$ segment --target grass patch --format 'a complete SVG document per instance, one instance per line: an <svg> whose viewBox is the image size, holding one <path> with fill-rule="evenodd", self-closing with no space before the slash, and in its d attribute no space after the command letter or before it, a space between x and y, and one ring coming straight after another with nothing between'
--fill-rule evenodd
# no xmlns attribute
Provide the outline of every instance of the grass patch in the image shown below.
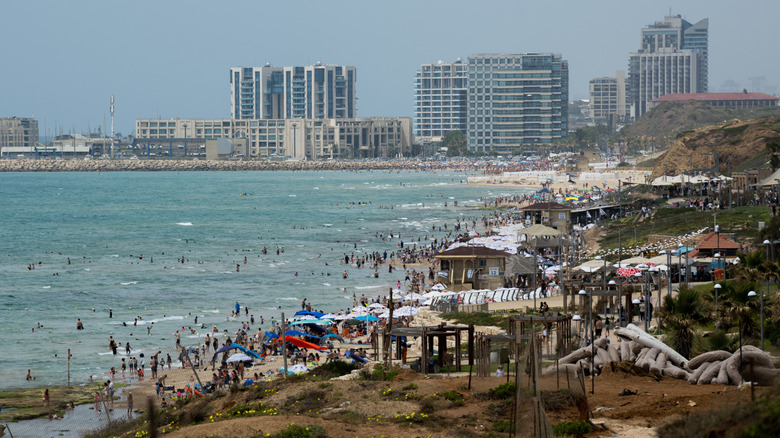
<svg viewBox="0 0 780 438"><path fill-rule="evenodd" d="M655 234L677 236L685 234L691 231L707 227L714 228L714 217L713 212L709 211L702 212L695 208L675 207L659 208L650 220L634 224L632 218L624 218L608 222L606 226L606 237L599 242L603 250L617 249L620 240L623 247L623 254L627 256L635 245L642 245L648 242L648 235ZM731 233L738 237L753 237L757 229L758 221L769 223L770 213L766 207L734 207L731 212L725 209L717 212L717 220L721 234ZM747 220L748 228L743 227ZM619 240L619 228L621 236Z"/></svg>
<svg viewBox="0 0 780 438"><path fill-rule="evenodd" d="M453 321L457 323L467 325L472 324L480 326L495 326L507 330L508 328L508 318L501 315L494 315L487 313L451 313L439 315L443 319Z"/></svg>
<svg viewBox="0 0 780 438"><path fill-rule="evenodd" d="M275 438L326 438L328 435L325 429L318 425L311 425L303 426L292 423L284 429L276 434L271 436Z"/></svg>

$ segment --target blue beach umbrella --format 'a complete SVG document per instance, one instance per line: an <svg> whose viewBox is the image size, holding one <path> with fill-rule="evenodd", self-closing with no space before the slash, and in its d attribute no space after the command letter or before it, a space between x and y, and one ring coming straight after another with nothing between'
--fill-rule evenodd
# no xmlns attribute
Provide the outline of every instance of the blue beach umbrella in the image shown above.
<svg viewBox="0 0 780 438"><path fill-rule="evenodd" d="M364 316L359 316L355 318L356 320L361 321L376 321L380 320L376 317L372 315L362 315Z"/></svg>

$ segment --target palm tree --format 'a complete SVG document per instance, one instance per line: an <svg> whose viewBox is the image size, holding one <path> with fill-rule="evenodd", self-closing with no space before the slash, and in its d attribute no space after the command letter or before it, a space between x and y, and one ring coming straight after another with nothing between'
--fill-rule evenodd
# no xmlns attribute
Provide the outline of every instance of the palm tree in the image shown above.
<svg viewBox="0 0 780 438"><path fill-rule="evenodd" d="M719 325L727 330L731 327L737 327L741 336L754 339L759 331L759 324L753 317L759 313L759 301L748 297L748 292L756 289L757 286L761 287L760 283L744 281L723 282L719 297L719 303L721 318Z"/></svg>
<svg viewBox="0 0 780 438"><path fill-rule="evenodd" d="M698 291L682 287L676 297L665 296L661 312L664 325L672 332L672 340L674 349L686 358L690 356L696 334L695 327L700 324L705 323L710 319L710 310L707 304Z"/></svg>
<svg viewBox="0 0 780 438"><path fill-rule="evenodd" d="M778 264L767 260L763 251L758 250L743 254L739 254L740 263L732 269L734 277L751 282L765 281L771 278L777 278L778 274Z"/></svg>

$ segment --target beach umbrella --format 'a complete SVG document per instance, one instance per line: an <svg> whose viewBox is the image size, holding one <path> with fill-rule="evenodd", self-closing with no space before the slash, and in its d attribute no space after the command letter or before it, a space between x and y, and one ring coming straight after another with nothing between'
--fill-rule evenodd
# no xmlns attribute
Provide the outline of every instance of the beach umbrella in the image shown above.
<svg viewBox="0 0 780 438"><path fill-rule="evenodd" d="M380 303L373 303L369 305L368 308L373 309L386 309L387 307Z"/></svg>
<svg viewBox="0 0 780 438"><path fill-rule="evenodd" d="M323 338L333 338L338 340L339 341L343 341L343 339L341 335L331 333L331 334L324 335Z"/></svg>
<svg viewBox="0 0 780 438"><path fill-rule="evenodd" d="M290 367L289 366L288 372L290 373L297 374L304 373L309 371L309 368L304 365L300 364L297 364Z"/></svg>
<svg viewBox="0 0 780 438"><path fill-rule="evenodd" d="M295 318L295 319L299 321L308 320L312 320L316 319L316 317L311 315L301 315Z"/></svg>
<svg viewBox="0 0 780 438"><path fill-rule="evenodd" d="M626 277L629 277L641 272L641 270L635 267L627 266L628 267L623 267L618 269L617 272L618 275Z"/></svg>
<svg viewBox="0 0 780 438"><path fill-rule="evenodd" d="M331 313L329 313L322 316L321 319L336 319L339 315Z"/></svg>
<svg viewBox="0 0 780 438"><path fill-rule="evenodd" d="M580 199L580 198L572 196L565 198L565 201L579 201Z"/></svg>
<svg viewBox="0 0 780 438"><path fill-rule="evenodd" d="M227 359L228 364L229 363L240 362L250 361L254 360L251 357L243 353L236 353L232 355Z"/></svg>
<svg viewBox="0 0 780 438"><path fill-rule="evenodd" d="M293 323L287 324L290 326L306 324L325 325L332 325L334 321L323 319L303 319L305 320L300 320L292 322Z"/></svg>
<svg viewBox="0 0 780 438"><path fill-rule="evenodd" d="M377 321L380 319L372 315L366 315L364 316L359 316L356 318L355 319L359 321Z"/></svg>

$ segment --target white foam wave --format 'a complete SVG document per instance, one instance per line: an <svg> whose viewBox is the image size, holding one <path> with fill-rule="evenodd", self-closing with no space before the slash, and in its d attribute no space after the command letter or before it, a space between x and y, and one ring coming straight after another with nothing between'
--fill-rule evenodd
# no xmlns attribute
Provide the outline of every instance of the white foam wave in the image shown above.
<svg viewBox="0 0 780 438"><path fill-rule="evenodd" d="M289 195L287 196L289 197L297 197L297 195L293 194Z"/></svg>
<svg viewBox="0 0 780 438"><path fill-rule="evenodd" d="M44 286L41 288L46 289L48 289L52 287L50 286Z"/></svg>
<svg viewBox="0 0 780 438"><path fill-rule="evenodd" d="M331 286L331 284L326 282L322 283L324 286Z"/></svg>
<svg viewBox="0 0 780 438"><path fill-rule="evenodd" d="M138 283L138 281L132 281L128 282L121 282L120 284L125 286L129 285L133 285Z"/></svg>
<svg viewBox="0 0 780 438"><path fill-rule="evenodd" d="M291 297L283 297L278 299L281 299L279 300L292 301L297 301L298 299L299 298Z"/></svg>
<svg viewBox="0 0 780 438"><path fill-rule="evenodd" d="M390 286L388 285L372 285L370 286L358 286L354 288L357 290L377 289L385 288L387 288Z"/></svg>
<svg viewBox="0 0 780 438"><path fill-rule="evenodd" d="M193 223L191 222L177 222L176 225L185 226L193 226Z"/></svg>

